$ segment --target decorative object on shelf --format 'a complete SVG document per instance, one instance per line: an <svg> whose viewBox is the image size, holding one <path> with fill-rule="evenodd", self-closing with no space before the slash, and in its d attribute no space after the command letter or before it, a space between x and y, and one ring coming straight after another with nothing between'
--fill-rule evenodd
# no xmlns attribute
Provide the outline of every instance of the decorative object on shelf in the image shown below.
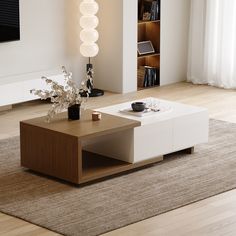
<svg viewBox="0 0 236 236"><path fill-rule="evenodd" d="M150 21L151 19L151 13L150 12L146 12L144 13L143 14L143 19L141 20L146 21Z"/></svg>
<svg viewBox="0 0 236 236"><path fill-rule="evenodd" d="M145 21L150 21L151 19L151 14L152 4L152 0L143 0L138 3L142 5L141 6L140 12L139 19Z"/></svg>
<svg viewBox="0 0 236 236"><path fill-rule="evenodd" d="M150 40L146 41L138 42L138 54L141 55L139 56L148 54L152 53L155 53L155 50L151 41Z"/></svg>
<svg viewBox="0 0 236 236"><path fill-rule="evenodd" d="M150 19L151 21L155 21L159 19L159 6L158 1L153 1L152 3L151 10L151 14Z"/></svg>
<svg viewBox="0 0 236 236"><path fill-rule="evenodd" d="M82 42L81 46L80 47L80 51L83 56L89 58L89 62L86 67L87 79L87 86L89 90L89 96L92 97L100 96L104 95L104 91L99 89L95 89L94 87L93 80L94 71L93 70L93 66L91 63L91 58L96 56L99 52L99 48L96 42L98 41L99 35L96 29L98 25L99 21L96 15L99 9L99 7L96 1L94 0L83 0L80 5L80 11L82 15L80 19L80 26L82 27L82 31L80 33L80 38ZM84 94L81 95L84 96Z"/></svg>
<svg viewBox="0 0 236 236"><path fill-rule="evenodd" d="M72 79L72 73L67 71L63 65L62 70L65 80L65 86L61 85L57 82L50 79L44 76L41 78L47 83L51 90L40 90L32 89L30 92L35 95L40 97L42 101L43 100L51 99L52 106L48 112L46 119L49 123L53 117L58 113L68 109L68 119L74 120L76 119L80 119L80 108L83 103L87 101L87 97L89 96L89 92L85 81L82 81L80 89ZM81 97L81 93L86 94L86 97Z"/></svg>
<svg viewBox="0 0 236 236"><path fill-rule="evenodd" d="M143 87L150 87L154 86L159 85L159 72L158 68L155 67L145 66L145 73L143 83Z"/></svg>
<svg viewBox="0 0 236 236"><path fill-rule="evenodd" d="M143 112L146 108L146 104L143 102L135 102L131 104L131 106L134 112Z"/></svg>
<svg viewBox="0 0 236 236"><path fill-rule="evenodd" d="M92 121L97 121L101 120L102 114L99 112L93 112L92 115Z"/></svg>
<svg viewBox="0 0 236 236"><path fill-rule="evenodd" d="M139 0L138 3L138 20L143 21L158 21L156 20L160 19L160 1L158 0Z"/></svg>

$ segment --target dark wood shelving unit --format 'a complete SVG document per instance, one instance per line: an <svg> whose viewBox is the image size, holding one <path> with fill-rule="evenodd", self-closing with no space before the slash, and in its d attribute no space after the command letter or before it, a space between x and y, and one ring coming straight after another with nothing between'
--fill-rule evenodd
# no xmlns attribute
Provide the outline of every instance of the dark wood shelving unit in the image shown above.
<svg viewBox="0 0 236 236"><path fill-rule="evenodd" d="M138 56L138 60L139 59L150 57L153 57L160 56L160 53L152 53L150 54L149 54Z"/></svg>
<svg viewBox="0 0 236 236"><path fill-rule="evenodd" d="M144 20L138 20L138 24L142 24L151 23L156 23L160 22L160 20L156 20L152 21L148 20L150 21Z"/></svg>
<svg viewBox="0 0 236 236"><path fill-rule="evenodd" d="M160 85L160 36L161 30L160 32L161 26L160 13L161 0L157 0L159 10L158 15L158 19L156 20L142 20L143 14L145 10L144 4L147 3L151 4L156 1L152 0L138 0L138 25L137 23L138 31L138 42L149 41L151 41L154 49L155 53L148 54L144 55L138 55L137 58L137 64L138 76L137 80L138 90L144 89L146 88L155 87ZM150 83L153 85L149 86L144 86L145 74L145 68L148 67L152 67L156 74L156 78L155 83Z"/></svg>

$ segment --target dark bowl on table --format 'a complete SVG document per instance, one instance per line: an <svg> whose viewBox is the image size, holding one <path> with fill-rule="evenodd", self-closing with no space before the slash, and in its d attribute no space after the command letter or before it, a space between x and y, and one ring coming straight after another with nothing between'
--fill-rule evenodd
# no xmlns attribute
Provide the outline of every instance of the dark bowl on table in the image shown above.
<svg viewBox="0 0 236 236"><path fill-rule="evenodd" d="M146 108L146 104L143 102L135 102L131 104L131 106L134 112L143 112Z"/></svg>

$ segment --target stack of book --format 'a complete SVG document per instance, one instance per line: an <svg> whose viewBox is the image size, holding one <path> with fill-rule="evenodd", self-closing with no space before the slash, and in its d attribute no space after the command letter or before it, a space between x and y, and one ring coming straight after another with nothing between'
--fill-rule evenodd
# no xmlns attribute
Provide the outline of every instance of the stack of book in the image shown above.
<svg viewBox="0 0 236 236"><path fill-rule="evenodd" d="M143 87L143 83L145 75L145 67L144 66L140 66L138 69L138 87L141 88Z"/></svg>
<svg viewBox="0 0 236 236"><path fill-rule="evenodd" d="M159 6L158 1L152 1L151 10L151 14L150 19L151 21L155 21L159 19Z"/></svg>
<svg viewBox="0 0 236 236"><path fill-rule="evenodd" d="M143 82L143 86L141 87L150 87L159 85L160 81L159 76L159 69L155 67L145 66L145 72Z"/></svg>

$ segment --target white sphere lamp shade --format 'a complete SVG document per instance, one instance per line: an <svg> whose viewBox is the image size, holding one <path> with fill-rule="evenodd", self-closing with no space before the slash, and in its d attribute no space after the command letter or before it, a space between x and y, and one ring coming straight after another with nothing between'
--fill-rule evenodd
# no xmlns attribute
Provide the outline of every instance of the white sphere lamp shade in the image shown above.
<svg viewBox="0 0 236 236"><path fill-rule="evenodd" d="M80 49L81 54L85 57L94 57L98 54L99 48L97 44L96 43L99 37L99 35L96 29L95 29L98 25L99 21L97 17L95 15L98 11L99 7L96 1L94 0L83 0L80 5L80 11L82 15L80 19L80 26L82 27L82 31L80 33L80 38L82 42L82 46L81 44Z"/></svg>
<svg viewBox="0 0 236 236"><path fill-rule="evenodd" d="M94 57L98 54L99 50L99 48L97 44L95 43L83 43L82 45L81 43L80 50L81 54L85 57Z"/></svg>
<svg viewBox="0 0 236 236"><path fill-rule="evenodd" d="M82 42L85 42L89 44L95 43L98 40L99 36L98 32L94 29L83 29L80 33L80 38Z"/></svg>
<svg viewBox="0 0 236 236"><path fill-rule="evenodd" d="M80 25L83 29L87 28L94 29L98 26L99 22L98 18L96 17L98 16L92 15L85 15L87 16L82 16L80 19Z"/></svg>
<svg viewBox="0 0 236 236"><path fill-rule="evenodd" d="M80 12L84 15L96 15L97 11L98 13L99 8L98 4L94 1L86 1L84 0L80 5Z"/></svg>

